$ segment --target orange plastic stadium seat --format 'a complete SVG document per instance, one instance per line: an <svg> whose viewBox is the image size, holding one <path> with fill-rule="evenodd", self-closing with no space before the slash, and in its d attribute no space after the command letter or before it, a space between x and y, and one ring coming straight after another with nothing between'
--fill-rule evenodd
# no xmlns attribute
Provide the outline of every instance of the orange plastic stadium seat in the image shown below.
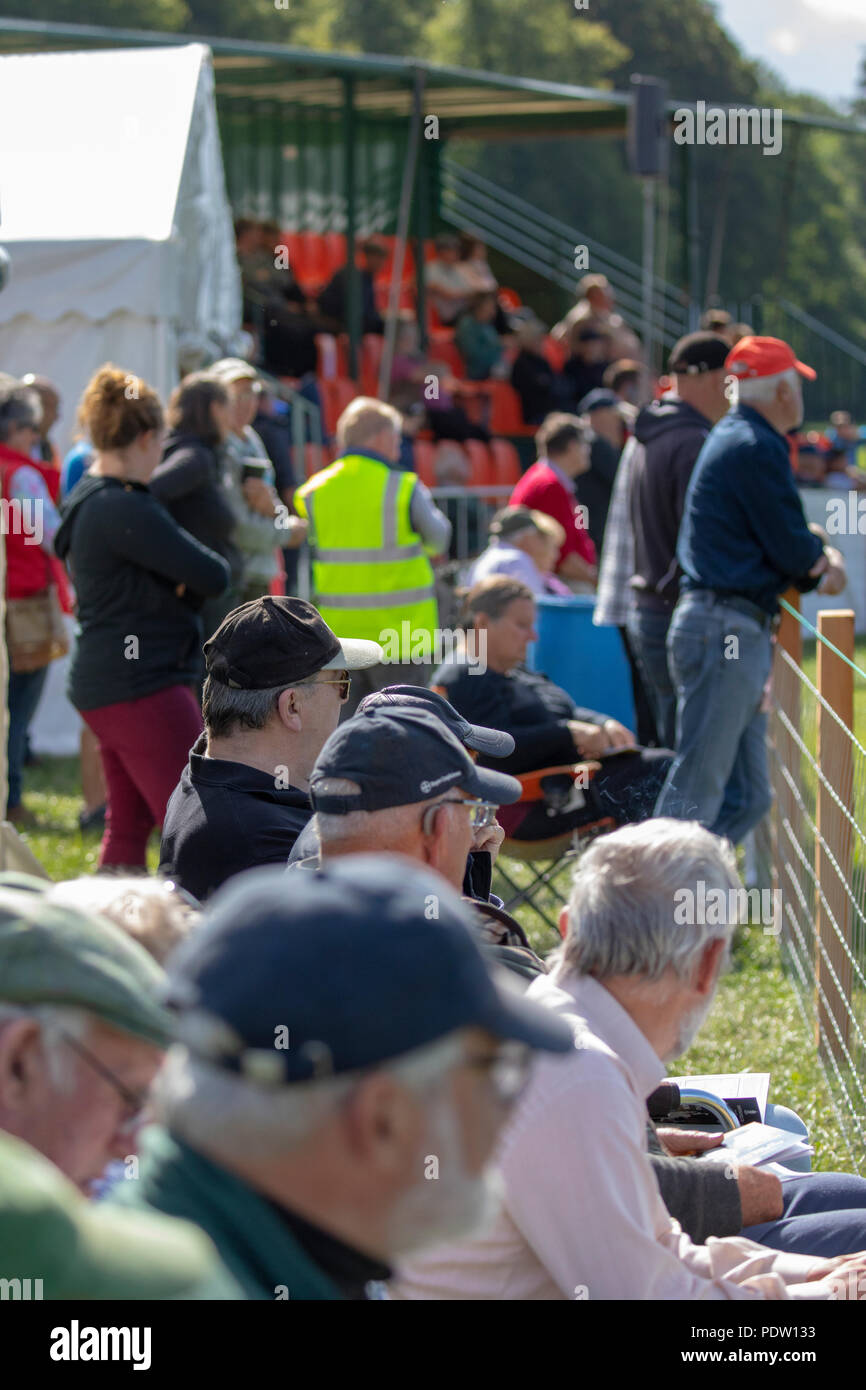
<svg viewBox="0 0 866 1390"><path fill-rule="evenodd" d="M491 442L489 447L493 465L494 483L499 486L514 486L519 480L522 475L519 457L515 446L508 440L494 438Z"/></svg>
<svg viewBox="0 0 866 1390"><path fill-rule="evenodd" d="M356 385L351 379L338 378L334 379L319 379L318 383L322 405L324 430L329 436L334 433L339 416L352 399L360 393Z"/></svg>
<svg viewBox="0 0 866 1390"><path fill-rule="evenodd" d="M359 356L359 367L361 394L376 397L378 393L378 382L379 370L385 341L381 335L371 334L365 334L362 339Z"/></svg>
<svg viewBox="0 0 866 1390"><path fill-rule="evenodd" d="M542 345L542 353L551 367L558 372L562 371L566 358L566 351L563 345L557 342L548 335L544 339Z"/></svg>
<svg viewBox="0 0 866 1390"><path fill-rule="evenodd" d="M346 238L345 234L331 231L324 234L325 252L331 274L346 264L347 256Z"/></svg>
<svg viewBox="0 0 866 1390"><path fill-rule="evenodd" d="M430 487L435 486L435 478L434 455L435 447L430 440L415 439L413 448L414 470L420 480Z"/></svg>
<svg viewBox="0 0 866 1390"><path fill-rule="evenodd" d="M462 357L453 340L439 340L430 342L429 351L430 360L439 361L447 364L455 377L461 379L465 378L465 367Z"/></svg>
<svg viewBox="0 0 866 1390"><path fill-rule="evenodd" d="M469 486L480 487L493 485L495 481L493 463L487 445L481 441L469 439L465 442L463 447L469 459L471 467L469 478Z"/></svg>
<svg viewBox="0 0 866 1390"><path fill-rule="evenodd" d="M491 380L482 384L491 402L491 409L489 425L491 433L499 435L518 435L533 431L533 427L524 425L521 409L520 399L516 391L508 382Z"/></svg>
<svg viewBox="0 0 866 1390"><path fill-rule="evenodd" d="M331 271L324 239L320 234L304 231L301 235L301 253L303 261L303 270L300 278L312 284L323 285L330 279Z"/></svg>

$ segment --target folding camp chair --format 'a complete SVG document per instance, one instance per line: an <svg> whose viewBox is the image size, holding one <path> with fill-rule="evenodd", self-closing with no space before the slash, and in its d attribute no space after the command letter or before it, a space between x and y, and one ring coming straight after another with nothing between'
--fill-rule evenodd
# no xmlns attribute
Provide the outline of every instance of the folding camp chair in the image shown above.
<svg viewBox="0 0 866 1390"><path fill-rule="evenodd" d="M582 762L546 768L517 775L524 791L515 806L499 808L498 819L507 832L495 864L494 889L506 889L510 896L503 895L505 909L512 914L525 902L553 932L559 933L559 911L567 904L570 887L570 874L564 879L566 871L573 867L589 840L616 827L616 821L610 816L579 825L570 831L546 838L529 840L516 839L509 835L509 829L516 829L523 818L518 813L530 803L547 803L551 816L561 814L568 809L566 798L571 795L566 782L564 798L560 790L565 778L571 778L573 792L585 787L602 766L597 762ZM506 866L504 860L523 866L529 877L524 883L510 865Z"/></svg>

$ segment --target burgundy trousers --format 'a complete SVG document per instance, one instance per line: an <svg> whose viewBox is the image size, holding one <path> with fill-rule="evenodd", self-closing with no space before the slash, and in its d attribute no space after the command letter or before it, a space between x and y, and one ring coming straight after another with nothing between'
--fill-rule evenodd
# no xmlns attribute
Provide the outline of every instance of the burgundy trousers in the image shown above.
<svg viewBox="0 0 866 1390"><path fill-rule="evenodd" d="M203 730L199 705L187 686L176 685L141 698L83 711L81 716L98 738L107 791L105 830L99 855L99 866L115 864L145 867L148 838L154 826L162 826L168 800L187 762L190 749Z"/></svg>

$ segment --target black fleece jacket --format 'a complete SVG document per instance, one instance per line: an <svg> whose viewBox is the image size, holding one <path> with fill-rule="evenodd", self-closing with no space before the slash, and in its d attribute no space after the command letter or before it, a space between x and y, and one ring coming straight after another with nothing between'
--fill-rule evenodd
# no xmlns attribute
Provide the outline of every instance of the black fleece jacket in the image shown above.
<svg viewBox="0 0 866 1390"><path fill-rule="evenodd" d="M176 684L191 684L198 677L201 634L196 608L203 598L221 594L230 580L227 562L181 528L144 484L86 474L62 505L63 520L55 538L55 553L67 564L76 592L79 633L70 669L69 699L81 711L145 697ZM175 590L182 584L188 590L180 597Z"/></svg>

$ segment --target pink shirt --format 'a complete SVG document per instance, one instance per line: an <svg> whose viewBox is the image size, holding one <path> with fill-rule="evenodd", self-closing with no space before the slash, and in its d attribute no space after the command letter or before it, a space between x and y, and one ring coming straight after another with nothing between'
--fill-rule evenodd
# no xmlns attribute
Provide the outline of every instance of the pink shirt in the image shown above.
<svg viewBox="0 0 866 1390"><path fill-rule="evenodd" d="M503 1205L488 1235L435 1249L401 1266L393 1297L416 1299L555 1300L663 1300L827 1299L832 1291L827 1281L804 1282L821 1260L772 1250L742 1237L710 1238L704 1246L695 1245L664 1207L646 1152L646 1097L665 1075L665 1068L636 1024L608 991L593 979L566 975L560 968L534 981L527 994L573 1022L576 1050L565 1056L544 1055L536 1061L530 1083L500 1141L497 1162L504 1184Z"/></svg>

